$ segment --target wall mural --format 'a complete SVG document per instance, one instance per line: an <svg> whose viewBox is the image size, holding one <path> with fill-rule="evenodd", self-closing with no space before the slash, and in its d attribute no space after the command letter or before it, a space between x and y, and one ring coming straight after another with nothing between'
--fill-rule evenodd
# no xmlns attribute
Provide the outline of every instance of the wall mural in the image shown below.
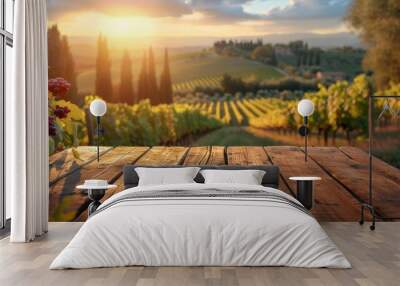
<svg viewBox="0 0 400 286"><path fill-rule="evenodd" d="M377 5L358 0L323 1L319 0L253 0L231 1L171 0L134 1L50 0L48 5L49 93L49 129L51 154L73 147L96 144L95 121L88 109L91 101L98 97L107 102L108 110L102 121L104 132L100 143L104 146L208 145L303 145L303 140L296 131L303 122L296 109L299 99L308 98L314 102L316 110L309 122L311 145L326 146L351 145L367 149L368 121L368 94L400 95L400 43L393 43L394 36L388 34L387 21L375 26L374 13L388 15L400 7ZM400 167L399 145L400 141L398 116L400 111L400 101L377 100L375 107L379 124L375 134L377 154L395 166ZM371 10L363 9L363 5L370 5ZM391 29L399 37L400 31Z"/></svg>

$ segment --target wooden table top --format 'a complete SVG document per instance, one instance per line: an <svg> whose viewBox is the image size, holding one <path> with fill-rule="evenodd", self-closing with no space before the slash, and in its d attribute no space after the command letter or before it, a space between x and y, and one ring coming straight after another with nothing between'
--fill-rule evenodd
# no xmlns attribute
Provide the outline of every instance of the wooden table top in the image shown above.
<svg viewBox="0 0 400 286"><path fill-rule="evenodd" d="M106 194L104 200L123 189L122 167L128 164L148 165L278 165L281 171L280 190L292 195L296 193L296 182L288 178L298 176L308 176L319 177L323 180L315 182L315 188L323 190L315 193L315 206L312 212L317 219L323 221L358 221L360 212L360 202L365 202L368 197L368 154L356 147L309 147L309 162L304 162L304 153L302 148L290 146L252 147L226 147L216 146L194 147L122 147L101 147L100 164L96 163L96 147L78 147L79 159L75 158L71 149L52 155L50 159L50 208L49 213L51 221L85 221L87 216L86 212L89 201L85 195L76 190L76 186L83 183L87 179L102 179L119 186ZM386 220L400 219L400 170L374 157L374 190L373 197L379 219Z"/></svg>

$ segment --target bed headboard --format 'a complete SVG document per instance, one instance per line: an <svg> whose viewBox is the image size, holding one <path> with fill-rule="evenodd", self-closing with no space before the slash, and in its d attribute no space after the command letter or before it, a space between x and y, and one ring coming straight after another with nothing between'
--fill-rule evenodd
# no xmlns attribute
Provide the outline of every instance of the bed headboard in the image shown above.
<svg viewBox="0 0 400 286"><path fill-rule="evenodd" d="M279 180L280 172L278 166L265 165L251 166L241 166L225 165L220 166L195 166L201 168L202 170L207 169L230 170L246 170L250 169L254 170L262 170L266 172L263 178L262 183L263 186L275 188L279 189ZM130 165L126 165L123 170L124 185L124 189L135 187L138 185L139 178L134 168L140 167L155 168L173 168L192 167L190 166L144 166ZM204 179L200 173L196 176L195 181L198 183L204 183Z"/></svg>

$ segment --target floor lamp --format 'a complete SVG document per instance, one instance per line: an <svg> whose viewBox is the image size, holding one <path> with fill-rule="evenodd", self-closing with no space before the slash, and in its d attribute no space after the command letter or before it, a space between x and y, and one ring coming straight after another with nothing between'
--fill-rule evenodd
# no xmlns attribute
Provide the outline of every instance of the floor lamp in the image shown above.
<svg viewBox="0 0 400 286"><path fill-rule="evenodd" d="M308 138L309 132L308 123L308 119L314 112L315 107L312 101L308 99L304 99L299 102L298 107L298 113L303 117L304 121L303 125L299 128L299 134L304 137L305 142L305 162L307 162L308 158Z"/></svg>
<svg viewBox="0 0 400 286"><path fill-rule="evenodd" d="M368 171L369 175L368 190L368 201L361 204L361 215L359 223L363 225L365 220L364 213L365 209L369 210L372 217L372 223L370 226L370 230L375 230L376 220L376 212L375 208L373 204L373 153L374 129L374 101L380 99L386 99L384 100L395 99L400 100L400 95L374 95L370 93L368 99L369 110L368 113L368 148L369 158ZM389 104L385 104L383 110L379 116L378 121L385 112L389 111L392 115L397 113L393 112Z"/></svg>
<svg viewBox="0 0 400 286"><path fill-rule="evenodd" d="M96 117L96 121L97 125L96 129L97 137L97 160L99 163L100 157L100 138L102 131L101 133L100 120L102 116L104 116L107 111L107 106L106 102L100 99L96 99L91 102L90 107L90 111L92 115Z"/></svg>

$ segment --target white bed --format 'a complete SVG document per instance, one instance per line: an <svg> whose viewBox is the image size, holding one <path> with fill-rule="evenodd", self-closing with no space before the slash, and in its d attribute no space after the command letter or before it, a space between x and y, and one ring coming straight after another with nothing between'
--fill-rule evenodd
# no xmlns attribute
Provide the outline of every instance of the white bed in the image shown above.
<svg viewBox="0 0 400 286"><path fill-rule="evenodd" d="M290 196L276 189L260 186L232 184L185 184L135 187L126 190L110 198L99 208L98 212L87 221L68 245L51 264L50 269L108 267L140 265L149 266L275 266L349 268L350 264L342 253L330 239L315 219L300 208L297 201ZM139 194L163 192L177 190L186 196L158 197L135 197ZM225 192L229 193L243 191L242 196L189 196L194 192L205 193ZM271 199L260 197L253 197L250 192L248 198L245 191L265 192Z"/></svg>

